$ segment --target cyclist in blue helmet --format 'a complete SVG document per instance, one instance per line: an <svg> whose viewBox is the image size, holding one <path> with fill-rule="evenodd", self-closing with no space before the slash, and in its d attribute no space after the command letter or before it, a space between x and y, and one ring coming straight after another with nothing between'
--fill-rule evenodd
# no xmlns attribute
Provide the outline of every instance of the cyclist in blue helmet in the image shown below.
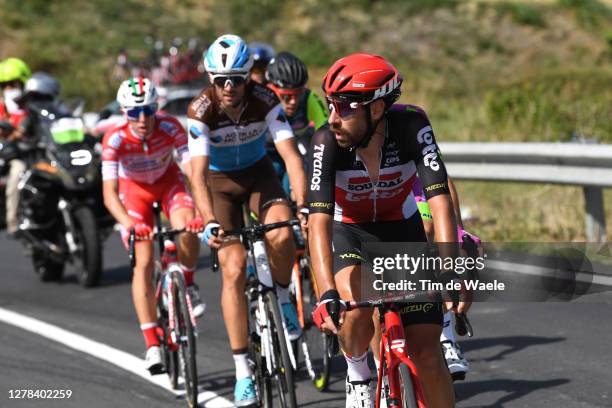
<svg viewBox="0 0 612 408"><path fill-rule="evenodd" d="M250 50L253 57L253 66L251 70L251 80L264 85L267 83L265 74L269 63L274 57L276 53L273 47L267 43L259 42L251 42L249 45Z"/></svg>

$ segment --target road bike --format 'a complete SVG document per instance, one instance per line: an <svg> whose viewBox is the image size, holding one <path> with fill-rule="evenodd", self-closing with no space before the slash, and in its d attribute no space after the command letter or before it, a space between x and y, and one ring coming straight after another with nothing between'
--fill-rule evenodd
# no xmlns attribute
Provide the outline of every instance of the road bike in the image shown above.
<svg viewBox="0 0 612 408"><path fill-rule="evenodd" d="M265 233L274 229L299 225L299 220L294 219L286 221L268 224L255 224L242 228L225 232L225 236L239 236L242 243L254 261L254 271L247 281L245 293L248 307L248 317L249 339L248 344L249 362L254 372L256 388L260 406L267 408L275 406L288 407L292 408L297 406L293 373L296 365L283 316L279 305L269 263L264 240ZM217 271L219 267L217 250L212 249L212 271ZM273 387L275 388L279 405L274 405Z"/></svg>
<svg viewBox="0 0 612 408"><path fill-rule="evenodd" d="M338 349L336 337L327 335L319 331L313 321L312 316L320 296L314 275L310 265L310 261L305 243L299 230L294 232L297 244L296 257L293 268L291 289L295 300L298 318L301 326L303 335L296 342L294 352L297 356L300 350L303 357L306 371L316 389L320 391L325 391L329 385L331 362Z"/></svg>
<svg viewBox="0 0 612 408"><path fill-rule="evenodd" d="M184 380L185 396L189 408L197 408L198 386L198 380L196 358L196 348L197 330L196 319L192 309L191 299L188 295L183 273L178 261L174 237L187 231L183 229L167 229L161 226L159 206L156 202L154 206L156 222L154 237L159 245L160 259L155 262L155 271L154 276L156 305L161 344L163 366L161 370L152 374L168 374L172 389L178 389L180 377ZM135 231L131 228L129 238L129 252L131 267L135 266L136 261L135 250Z"/></svg>
<svg viewBox="0 0 612 408"><path fill-rule="evenodd" d="M380 350L381 362L378 374L376 397L376 407L380 408L383 389L385 393L387 408L426 408L423 392L414 363L409 359L404 330L399 310L399 303L408 301L405 296L373 300L357 301L346 301L346 311L362 308L378 308L381 327L381 337Z"/></svg>

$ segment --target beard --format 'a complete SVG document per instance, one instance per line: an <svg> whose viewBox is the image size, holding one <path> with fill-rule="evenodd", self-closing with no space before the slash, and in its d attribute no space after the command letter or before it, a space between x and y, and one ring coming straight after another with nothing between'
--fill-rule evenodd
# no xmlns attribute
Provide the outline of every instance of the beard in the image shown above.
<svg viewBox="0 0 612 408"><path fill-rule="evenodd" d="M340 140L336 138L336 143L342 148L349 149L357 146L362 139L365 135L365 130L361 131L359 135L351 134L340 128L330 127L331 131L342 136L344 140Z"/></svg>

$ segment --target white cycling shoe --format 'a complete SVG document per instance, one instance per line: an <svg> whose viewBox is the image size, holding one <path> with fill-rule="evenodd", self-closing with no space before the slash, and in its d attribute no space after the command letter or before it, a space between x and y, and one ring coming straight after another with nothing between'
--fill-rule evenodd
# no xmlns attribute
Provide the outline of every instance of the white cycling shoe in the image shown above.
<svg viewBox="0 0 612 408"><path fill-rule="evenodd" d="M463 355L457 343L456 343L447 340L440 343L442 347L447 366L452 377L453 381L460 380L464 380L466 375L469 370L470 365Z"/></svg>
<svg viewBox="0 0 612 408"><path fill-rule="evenodd" d="M375 408L375 403L374 399L375 397L375 382L370 379L361 381L349 381L347 376L346 383L346 408Z"/></svg>
<svg viewBox="0 0 612 408"><path fill-rule="evenodd" d="M152 346L147 349L145 356L145 368L153 375L162 373L163 369L162 358L161 350L159 346Z"/></svg>

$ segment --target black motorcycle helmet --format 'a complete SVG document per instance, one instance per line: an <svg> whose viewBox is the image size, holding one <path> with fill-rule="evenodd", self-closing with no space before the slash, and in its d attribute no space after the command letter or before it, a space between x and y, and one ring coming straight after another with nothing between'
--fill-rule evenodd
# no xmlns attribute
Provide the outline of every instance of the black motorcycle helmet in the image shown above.
<svg viewBox="0 0 612 408"><path fill-rule="evenodd" d="M288 52L281 52L274 58L269 63L266 73L266 80L279 88L285 88L294 89L304 87L308 80L308 73L305 64L298 58L294 55Z"/></svg>

